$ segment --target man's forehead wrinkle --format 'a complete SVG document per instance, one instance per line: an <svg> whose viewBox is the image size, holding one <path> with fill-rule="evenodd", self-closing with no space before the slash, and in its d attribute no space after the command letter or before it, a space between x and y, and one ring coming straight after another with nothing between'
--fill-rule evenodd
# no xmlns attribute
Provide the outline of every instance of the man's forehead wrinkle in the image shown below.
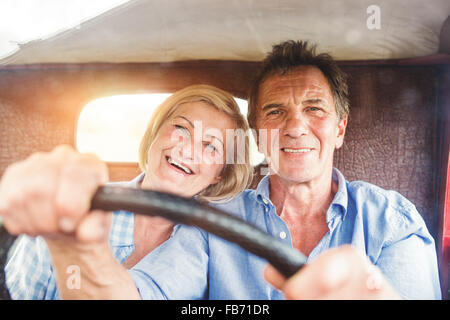
<svg viewBox="0 0 450 320"><path fill-rule="evenodd" d="M274 74L268 77L261 82L258 98L258 105L260 110L266 106L271 105L280 105L284 106L293 105L299 106L310 102L307 100L321 100L326 104L334 105L334 97L328 81L320 69L312 66L304 66L282 75L280 74Z"/></svg>
<svg viewBox="0 0 450 320"><path fill-rule="evenodd" d="M318 84L308 83L277 82L272 85L270 83L266 83L267 86L263 87L263 90L261 90L261 102L265 105L269 104L273 104L292 102L296 104L301 104L304 100L313 99L323 99L331 98L331 94L328 89Z"/></svg>

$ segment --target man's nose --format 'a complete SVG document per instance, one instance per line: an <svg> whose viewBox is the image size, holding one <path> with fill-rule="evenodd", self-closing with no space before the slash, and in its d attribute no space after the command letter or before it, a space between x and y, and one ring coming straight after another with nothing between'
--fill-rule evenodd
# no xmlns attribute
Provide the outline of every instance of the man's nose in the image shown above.
<svg viewBox="0 0 450 320"><path fill-rule="evenodd" d="M288 113L283 131L283 135L288 136L294 138L296 138L308 133L308 129L307 120L302 114L300 111L292 111Z"/></svg>

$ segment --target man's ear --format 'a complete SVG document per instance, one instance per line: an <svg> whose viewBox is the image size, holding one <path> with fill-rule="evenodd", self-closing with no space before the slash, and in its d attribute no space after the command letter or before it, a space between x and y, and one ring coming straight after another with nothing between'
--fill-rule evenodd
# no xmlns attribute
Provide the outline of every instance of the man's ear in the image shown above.
<svg viewBox="0 0 450 320"><path fill-rule="evenodd" d="M336 149L339 149L343 144L347 124L348 120L348 114L346 114L341 120L340 118L337 128L337 138L335 146Z"/></svg>

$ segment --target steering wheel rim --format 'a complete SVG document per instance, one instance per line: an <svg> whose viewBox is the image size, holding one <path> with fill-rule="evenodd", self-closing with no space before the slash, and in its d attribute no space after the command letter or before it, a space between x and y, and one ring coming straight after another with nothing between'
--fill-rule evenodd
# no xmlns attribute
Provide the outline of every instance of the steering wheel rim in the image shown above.
<svg viewBox="0 0 450 320"><path fill-rule="evenodd" d="M150 216L160 216L179 224L183 224L198 227L231 242L236 243L244 249L266 260L287 278L291 276L305 264L307 258L297 250L287 245L278 239L243 220L226 212L210 206L193 199L184 198L176 195L155 191L112 186L106 186L98 188L91 202L91 210L96 209L107 211L125 210L138 214ZM16 238L8 233L2 225L0 231L0 299L11 299L5 280L5 267L9 251Z"/></svg>

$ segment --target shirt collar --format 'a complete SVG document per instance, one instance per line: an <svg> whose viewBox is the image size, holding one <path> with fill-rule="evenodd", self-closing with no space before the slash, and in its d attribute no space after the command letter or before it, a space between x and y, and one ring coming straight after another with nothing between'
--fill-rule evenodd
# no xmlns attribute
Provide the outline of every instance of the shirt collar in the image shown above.
<svg viewBox="0 0 450 320"><path fill-rule="evenodd" d="M269 173L262 178L258 184L256 189L255 190L256 196L259 201L264 201L265 198L267 200L265 201L270 201L270 197L269 182L270 184Z"/></svg>
<svg viewBox="0 0 450 320"><path fill-rule="evenodd" d="M348 196L345 177L343 175L337 168L333 168L332 175L332 179L338 184L338 189L330 206L330 208L327 212L327 221L329 221L335 217L337 213L341 212L344 218L347 211L348 201ZM258 184L255 190L256 196L259 201L264 201L265 198L267 202L270 201L270 195L269 182L270 184L269 174L265 175ZM337 206L341 208L341 210L330 210L331 208Z"/></svg>
<svg viewBox="0 0 450 320"><path fill-rule="evenodd" d="M330 206L330 208L327 212L327 221L329 221L335 217L338 212L342 213L342 218L343 220L347 212L348 202L347 182L346 182L345 178L341 172L337 168L333 168L332 179L338 184L338 189ZM342 209L339 210L329 210L336 206Z"/></svg>
<svg viewBox="0 0 450 320"><path fill-rule="evenodd" d="M145 177L145 172L143 172L128 183L130 183L130 187L135 188L140 188L140 186Z"/></svg>
<svg viewBox="0 0 450 320"><path fill-rule="evenodd" d="M111 182L108 183L108 186L116 186L123 187L136 188L140 188L140 186L145 177L145 172L142 172L141 174L129 181L125 181Z"/></svg>

